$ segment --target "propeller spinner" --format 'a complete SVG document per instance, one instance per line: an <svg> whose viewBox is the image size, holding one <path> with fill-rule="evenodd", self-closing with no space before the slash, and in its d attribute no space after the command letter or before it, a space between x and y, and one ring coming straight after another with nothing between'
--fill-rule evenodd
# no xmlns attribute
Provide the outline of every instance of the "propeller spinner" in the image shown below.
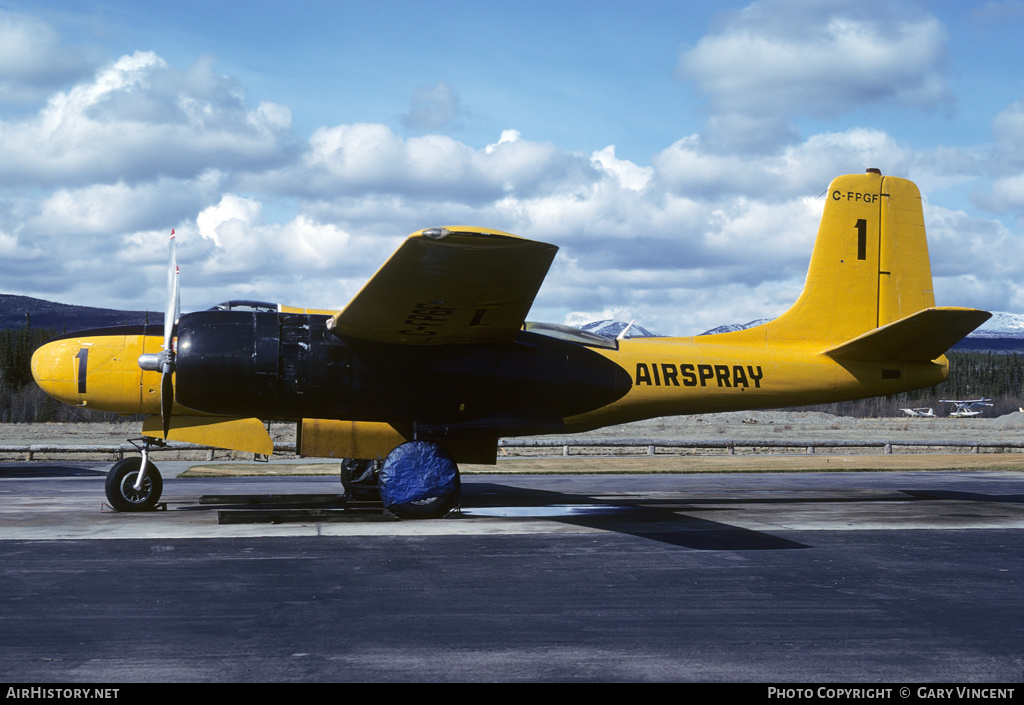
<svg viewBox="0 0 1024 705"><path fill-rule="evenodd" d="M139 367L146 371L161 371L161 418L164 437L166 439L170 430L171 412L174 401L173 375L175 368L175 353L173 347L173 341L177 334L177 327L180 314L180 302L179 271L177 266L175 233L172 229L170 237L170 249L167 284L167 297L165 309L163 350L158 353L141 355L138 359Z"/></svg>

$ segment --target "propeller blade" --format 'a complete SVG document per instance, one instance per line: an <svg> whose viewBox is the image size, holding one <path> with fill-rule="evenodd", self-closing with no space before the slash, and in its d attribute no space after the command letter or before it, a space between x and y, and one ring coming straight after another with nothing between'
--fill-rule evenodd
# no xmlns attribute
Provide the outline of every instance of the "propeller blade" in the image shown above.
<svg viewBox="0 0 1024 705"><path fill-rule="evenodd" d="M171 416L171 412L174 400L174 390L172 374L171 370L165 368L161 376L161 417L163 434L165 441L168 437L170 428Z"/></svg>
<svg viewBox="0 0 1024 705"><path fill-rule="evenodd" d="M180 296L179 273L176 256L176 244L175 233L172 228L170 239L170 249L167 288L167 299L165 309L163 358L161 368L161 416L164 439L168 437L171 420L171 412L174 400L173 374L175 367L173 346L180 314Z"/></svg>
<svg viewBox="0 0 1024 705"><path fill-rule="evenodd" d="M171 351L173 338L176 333L176 327L180 314L179 273L176 256L176 244L175 233L172 228L170 239L170 249L167 288L167 298L165 308L164 333L164 351Z"/></svg>
<svg viewBox="0 0 1024 705"><path fill-rule="evenodd" d="M173 374L175 370L175 359L174 340L177 334L177 327L180 316L180 297L179 270L177 265L175 232L172 228L170 239L170 249L167 284L167 296L165 309L163 349L158 353L145 353L139 357L138 364L145 371L159 371L161 375L161 391L160 404L163 433L165 441L169 433L174 396Z"/></svg>

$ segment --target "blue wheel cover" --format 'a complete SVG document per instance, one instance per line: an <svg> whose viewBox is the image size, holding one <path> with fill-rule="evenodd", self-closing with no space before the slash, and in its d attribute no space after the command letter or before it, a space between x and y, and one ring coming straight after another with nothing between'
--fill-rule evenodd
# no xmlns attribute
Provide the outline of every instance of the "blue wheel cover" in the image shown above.
<svg viewBox="0 0 1024 705"><path fill-rule="evenodd" d="M398 446L387 455L379 476L380 496L385 507L426 499L451 495L457 491L458 466L441 447L433 443L422 441L411 441Z"/></svg>

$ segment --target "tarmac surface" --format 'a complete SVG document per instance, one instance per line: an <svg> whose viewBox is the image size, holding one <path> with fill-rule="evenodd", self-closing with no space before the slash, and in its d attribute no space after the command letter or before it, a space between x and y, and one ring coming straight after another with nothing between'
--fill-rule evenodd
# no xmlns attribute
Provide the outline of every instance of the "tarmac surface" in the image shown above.
<svg viewBox="0 0 1024 705"><path fill-rule="evenodd" d="M377 510L350 519L324 499L341 491L332 477L176 478L190 463L163 463L165 511L119 514L103 507L103 463L32 463L0 464L0 670L5 680L32 683L419 681L671 681L790 683L1021 683L1024 671L1024 473L1011 471L680 474L467 475L463 479L463 511L444 520L390 521ZM319 516L301 516L285 500L297 495L317 496ZM240 496L275 496L269 505L243 505ZM241 513L271 510L257 523L238 523Z"/></svg>

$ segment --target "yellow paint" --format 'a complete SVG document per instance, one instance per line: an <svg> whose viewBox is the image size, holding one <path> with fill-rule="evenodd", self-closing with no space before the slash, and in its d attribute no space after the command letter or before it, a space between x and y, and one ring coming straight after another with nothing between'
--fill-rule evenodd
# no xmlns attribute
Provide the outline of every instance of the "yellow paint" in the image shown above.
<svg viewBox="0 0 1024 705"><path fill-rule="evenodd" d="M325 457L375 459L385 457L393 448L409 439L389 424L377 422L363 422L322 419L302 419L300 430L299 455L309 457Z"/></svg>
<svg viewBox="0 0 1024 705"><path fill-rule="evenodd" d="M67 404L129 415L139 413L160 414L160 373L141 371L137 361L140 354L159 352L163 346L162 336L114 335L62 338L45 344L35 351L32 360L32 374L37 383L49 395ZM87 373L84 383L85 392L80 391L82 382L79 378L83 354L87 356L84 367Z"/></svg>
<svg viewBox="0 0 1024 705"><path fill-rule="evenodd" d="M749 329L756 342L745 345L738 341L726 346L709 340L732 335L680 338L627 339L620 342L619 351L596 350L625 369L634 381L633 386L624 397L605 407L566 420L569 430L576 432L653 417L804 405L889 394L939 383L946 377L946 362L944 357L934 361L885 364L893 378L884 378L880 363L837 361L822 352L820 342L786 340L778 344L764 338L764 331Z"/></svg>
<svg viewBox="0 0 1024 705"><path fill-rule="evenodd" d="M423 230L410 235L345 308L337 314L329 325L337 334L371 341L412 345L439 345L513 341L520 330L557 249L553 245L524 239L497 230L450 225L448 234L438 240L426 237Z"/></svg>
<svg viewBox="0 0 1024 705"><path fill-rule="evenodd" d="M278 307L279 312L284 313L294 313L316 315L326 315L333 316L338 312L335 310L331 310L308 308L298 307L289 305L279 304Z"/></svg>
<svg viewBox="0 0 1024 705"><path fill-rule="evenodd" d="M273 452L273 442L263 423L259 419L251 418L247 419L203 416L172 415L170 429L166 440L177 441L260 454L270 456ZM162 419L158 416L150 416L143 421L142 436L163 439Z"/></svg>

